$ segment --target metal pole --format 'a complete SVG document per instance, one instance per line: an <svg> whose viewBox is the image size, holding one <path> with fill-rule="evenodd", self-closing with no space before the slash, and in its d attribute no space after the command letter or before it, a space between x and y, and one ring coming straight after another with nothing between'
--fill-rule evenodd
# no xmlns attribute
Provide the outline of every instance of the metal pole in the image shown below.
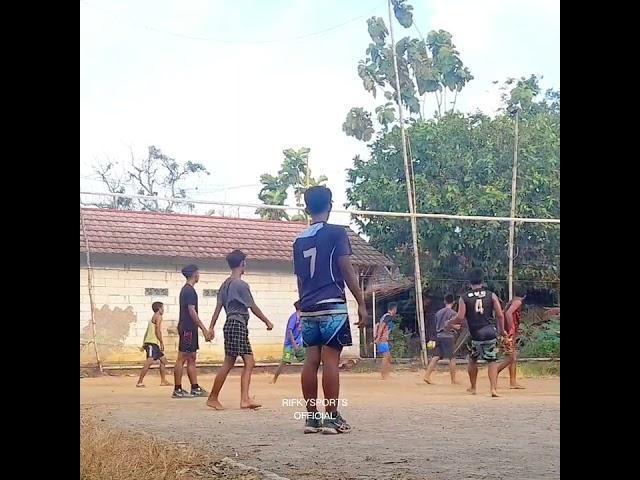
<svg viewBox="0 0 640 480"><path fill-rule="evenodd" d="M85 241L86 255L87 269L88 289L90 305L90 314L92 330L92 342L94 347L94 351L99 371L103 374L103 368L97 347L96 332L95 309L93 295L93 280L91 260L88 236L85 227L84 220L81 207L80 212L80 217L81 227Z"/></svg>
<svg viewBox="0 0 640 480"><path fill-rule="evenodd" d="M513 165L512 172L511 195L511 204L510 217L515 218L516 202L517 171L518 153L518 129L519 111L516 109L515 118L514 143ZM515 222L511 219L509 230L508 259L509 263L508 278L509 301L513 298L513 274L514 252L515 228Z"/></svg>
<svg viewBox="0 0 640 480"><path fill-rule="evenodd" d="M395 45L393 29L393 17L391 0L388 0L389 24L389 29L391 41L391 49L395 76L398 105L403 157L404 163L407 194L410 214L415 214L413 195L413 190L411 181L405 129L399 75L395 49ZM426 335L424 321L424 308L422 294L421 272L420 268L419 257L417 227L417 223L416 216L410 216L411 223L415 278L416 300L418 322L421 344L421 355L424 366L427 366Z"/></svg>
<svg viewBox="0 0 640 480"><path fill-rule="evenodd" d="M376 307L375 290L372 294L372 312L373 318L372 322L373 326L373 332L374 340L375 340L376 330ZM377 357L377 350L375 341L373 343L373 358L376 359Z"/></svg>

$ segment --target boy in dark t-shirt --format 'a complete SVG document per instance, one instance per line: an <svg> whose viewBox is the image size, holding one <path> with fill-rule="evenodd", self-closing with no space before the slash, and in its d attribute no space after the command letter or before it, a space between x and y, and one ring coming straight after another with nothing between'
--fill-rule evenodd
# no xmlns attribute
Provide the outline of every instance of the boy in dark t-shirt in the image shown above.
<svg viewBox="0 0 640 480"><path fill-rule="evenodd" d="M207 337L208 332L201 321L198 314L198 297L194 287L199 280L199 271L197 265L189 265L184 267L181 272L187 281L180 291L179 300L179 318L178 327L179 339L178 356L174 368L174 391L171 398L184 398L206 396L207 392L199 386L197 382L196 353L199 347L198 338L198 327L202 330L204 336ZM184 363L187 363L187 372L191 385L191 392L184 391L181 385Z"/></svg>

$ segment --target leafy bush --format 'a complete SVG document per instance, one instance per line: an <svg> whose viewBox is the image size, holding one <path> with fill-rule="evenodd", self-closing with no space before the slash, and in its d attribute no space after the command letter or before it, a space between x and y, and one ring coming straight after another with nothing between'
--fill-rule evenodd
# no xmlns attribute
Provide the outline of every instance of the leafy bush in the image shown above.
<svg viewBox="0 0 640 480"><path fill-rule="evenodd" d="M523 357L535 358L546 357L556 358L560 356L560 324L559 317L552 317L549 322L539 325L523 325L522 331L520 337L521 346L520 351L520 356Z"/></svg>

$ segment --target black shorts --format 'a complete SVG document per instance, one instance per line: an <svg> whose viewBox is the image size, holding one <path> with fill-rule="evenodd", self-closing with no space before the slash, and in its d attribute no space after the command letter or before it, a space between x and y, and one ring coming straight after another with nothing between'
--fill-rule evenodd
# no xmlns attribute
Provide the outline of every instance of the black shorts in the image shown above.
<svg viewBox="0 0 640 480"><path fill-rule="evenodd" d="M436 341L436 346L434 352L434 356L437 356L443 359L450 359L454 357L454 337L438 337Z"/></svg>
<svg viewBox="0 0 640 480"><path fill-rule="evenodd" d="M160 349L159 345L152 343L143 343L143 347L146 353L146 359L152 358L154 360L158 360L164 356L164 353Z"/></svg>
<svg viewBox="0 0 640 480"><path fill-rule="evenodd" d="M198 329L194 330L187 330L179 331L179 342L178 351L184 353L195 353L199 349L198 336Z"/></svg>
<svg viewBox="0 0 640 480"><path fill-rule="evenodd" d="M250 342L248 336L248 327L246 322L244 319L233 316L228 316L223 327L224 343L225 355L237 358L238 356L249 355L253 354Z"/></svg>

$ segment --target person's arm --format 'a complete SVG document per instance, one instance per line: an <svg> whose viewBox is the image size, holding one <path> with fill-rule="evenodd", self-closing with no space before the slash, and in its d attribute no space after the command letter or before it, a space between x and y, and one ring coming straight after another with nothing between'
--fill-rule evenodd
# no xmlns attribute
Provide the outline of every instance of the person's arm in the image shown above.
<svg viewBox="0 0 640 480"><path fill-rule="evenodd" d="M361 289L354 269L349 256L347 255L343 255L338 258L338 264L345 282L358 304L358 322L354 324L360 328L364 328L367 315L366 306L363 293Z"/></svg>
<svg viewBox="0 0 640 480"><path fill-rule="evenodd" d="M445 324L445 328L451 327L455 328L455 325L461 325L465 318L466 314L466 306L463 299L459 298L457 315L450 320Z"/></svg>
<svg viewBox="0 0 640 480"><path fill-rule="evenodd" d="M296 349L296 352L299 348L299 346L294 338L292 330L289 328L287 328L287 336L289 339L295 351Z"/></svg>
<svg viewBox="0 0 640 480"><path fill-rule="evenodd" d="M514 325L513 315L518 308L522 305L522 300L518 299L512 302L508 309L504 312L505 318L505 330L510 333Z"/></svg>
<svg viewBox="0 0 640 480"><path fill-rule="evenodd" d="M188 309L190 316L194 323L195 324L201 329L205 338L208 337L209 333L208 331L200 319L194 305L188 305Z"/></svg>
<svg viewBox="0 0 640 480"><path fill-rule="evenodd" d="M492 299L494 310L495 315L497 320L498 334L502 336L506 334L505 329L505 319L500 301L495 293L492 294Z"/></svg>
<svg viewBox="0 0 640 480"><path fill-rule="evenodd" d="M223 306L222 301L221 302L219 295L218 298L216 306L213 314L212 317L209 328L209 335L207 339L207 341L209 341L213 339L215 335L214 330L215 325L218 319L221 312Z"/></svg>
<svg viewBox="0 0 640 480"><path fill-rule="evenodd" d="M152 320L155 326L155 332L160 344L159 346L161 351L164 351L164 346L161 328L162 321L162 317L159 315L154 315L154 319Z"/></svg>
<svg viewBox="0 0 640 480"><path fill-rule="evenodd" d="M273 325L255 303L254 303L249 307L253 314L257 316L267 327L267 330L271 330L273 329Z"/></svg>
<svg viewBox="0 0 640 480"><path fill-rule="evenodd" d="M237 300L250 309L252 313L258 317L267 326L267 330L273 330L273 325L264 314L257 305L251 293L249 286L246 282L240 280L231 283L229 287L229 297Z"/></svg>

